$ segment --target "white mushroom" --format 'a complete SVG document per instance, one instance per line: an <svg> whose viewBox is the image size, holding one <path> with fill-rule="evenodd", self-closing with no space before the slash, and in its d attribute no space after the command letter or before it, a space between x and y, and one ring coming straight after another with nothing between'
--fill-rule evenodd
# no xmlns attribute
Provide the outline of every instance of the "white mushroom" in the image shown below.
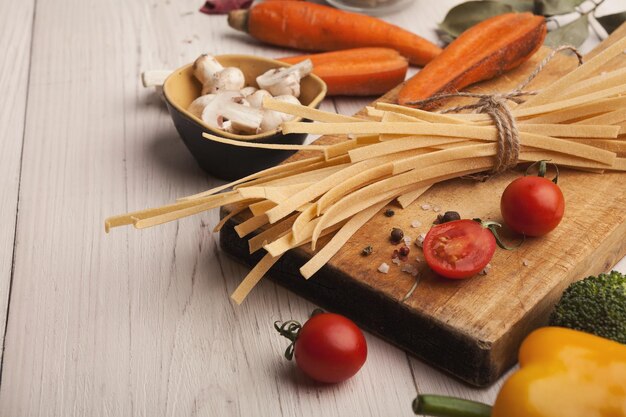
<svg viewBox="0 0 626 417"><path fill-rule="evenodd" d="M209 82L204 82L202 92L203 94L212 93L216 93L222 91L237 91L242 89L245 84L245 77L243 73L239 68L233 67L228 67L214 74L212 78Z"/></svg>
<svg viewBox="0 0 626 417"><path fill-rule="evenodd" d="M281 82L268 86L267 88L270 93L275 96L284 95L291 95L295 97L299 97L300 93L300 79L296 73L290 73L287 77L283 78Z"/></svg>
<svg viewBox="0 0 626 417"><path fill-rule="evenodd" d="M300 105L301 103L299 99L291 95L282 95L274 97L275 100L281 101L297 105Z"/></svg>
<svg viewBox="0 0 626 417"><path fill-rule="evenodd" d="M249 86L241 89L240 92L243 97L247 97L253 94L257 91L257 88L250 86Z"/></svg>
<svg viewBox="0 0 626 417"><path fill-rule="evenodd" d="M283 122L282 113L276 111L270 110L263 110L263 116L262 121L260 125L260 132L267 132L272 131L278 128Z"/></svg>
<svg viewBox="0 0 626 417"><path fill-rule="evenodd" d="M248 134L255 134L259 132L263 117L263 111L232 102L229 102L224 105L221 112L222 116L233 124L232 125L233 131Z"/></svg>
<svg viewBox="0 0 626 417"><path fill-rule="evenodd" d="M187 110L192 114L199 118L201 118L204 108L217 96L214 94L204 95L199 97L192 102L189 106Z"/></svg>
<svg viewBox="0 0 626 417"><path fill-rule="evenodd" d="M239 68L232 67L224 68L212 55L204 54L194 61L193 68L193 75L203 84L202 95L227 90L241 90L245 84L245 77L243 73Z"/></svg>
<svg viewBox="0 0 626 417"><path fill-rule="evenodd" d="M300 94L300 80L311 72L313 68L311 60L306 60L290 67L269 70L256 79L257 83L261 89L265 89L274 96L287 95L291 95L298 98Z"/></svg>
<svg viewBox="0 0 626 417"><path fill-rule="evenodd" d="M216 128L233 132L238 133L254 134L258 132L263 118L263 114L260 110L252 108L243 104L243 99L238 92L222 92L213 100L207 105L202 113L202 120L209 125ZM233 98L231 94L238 94ZM235 102L240 99L241 103Z"/></svg>
<svg viewBox="0 0 626 417"><path fill-rule="evenodd" d="M239 92L233 91L226 91L213 95L215 97L207 103L201 112L201 119L210 126L222 129L221 122L219 119L221 107L226 103L236 100L243 99ZM198 100L197 98L194 102Z"/></svg>
<svg viewBox="0 0 626 417"><path fill-rule="evenodd" d="M246 99L250 104L252 107L256 108L261 109L263 104L263 100L266 98L271 98L272 96L270 93L265 90L260 89L262 90L257 90L256 92L251 95L246 97Z"/></svg>
<svg viewBox="0 0 626 417"><path fill-rule="evenodd" d="M274 130L278 128L283 122L291 120L296 117L295 116L281 112L266 109L264 111L263 120L260 127L262 132L266 132ZM275 97L276 100L287 102L294 104L300 104L300 101L296 98L290 95L284 95Z"/></svg>
<svg viewBox="0 0 626 417"><path fill-rule="evenodd" d="M223 120L221 129L227 132L231 133L235 133L233 128L232 126L232 122L229 120Z"/></svg>
<svg viewBox="0 0 626 417"><path fill-rule="evenodd" d="M193 73L196 78L204 85L212 80L214 75L218 72L222 71L224 68L214 57L207 54L203 54L193 62Z"/></svg>
<svg viewBox="0 0 626 417"><path fill-rule="evenodd" d="M232 99L232 101L236 103L241 104L247 107L251 107L251 106L248 100L242 96L238 96Z"/></svg>
<svg viewBox="0 0 626 417"><path fill-rule="evenodd" d="M261 131L265 132L277 129L283 121L291 120L293 116L283 113L270 110L263 110L263 99L275 96L277 100L299 104L300 86L300 79L309 74L312 69L312 62L307 60L290 67L270 70L257 78L259 90L254 87L245 87L245 76L240 69L233 67L224 68L214 57L205 54L199 57L193 64L193 74L203 84L202 95L191 103L187 110L201 119L210 126L230 132L255 134Z"/></svg>

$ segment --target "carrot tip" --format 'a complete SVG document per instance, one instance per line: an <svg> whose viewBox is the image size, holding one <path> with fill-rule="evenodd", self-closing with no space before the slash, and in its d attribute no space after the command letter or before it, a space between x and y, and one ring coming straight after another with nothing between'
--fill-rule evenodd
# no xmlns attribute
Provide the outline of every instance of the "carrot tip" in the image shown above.
<svg viewBox="0 0 626 417"><path fill-rule="evenodd" d="M249 11L244 9L232 10L234 11L229 12L228 17L228 22L229 26L239 31L248 32L248 23Z"/></svg>

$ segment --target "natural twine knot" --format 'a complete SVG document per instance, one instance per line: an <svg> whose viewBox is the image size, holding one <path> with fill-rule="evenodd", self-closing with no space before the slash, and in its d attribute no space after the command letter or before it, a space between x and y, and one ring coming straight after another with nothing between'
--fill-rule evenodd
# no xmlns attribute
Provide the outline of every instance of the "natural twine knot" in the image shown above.
<svg viewBox="0 0 626 417"><path fill-rule="evenodd" d="M457 92L437 95L423 100L407 103L419 107L447 98L464 97L475 98L479 100L474 103L445 109L440 113L456 113L467 110L472 110L476 112L489 115L493 121L497 131L497 141L498 147L495 162L490 174L470 176L470 178L484 181L492 176L503 172L516 166L519 160L520 144L520 138L515 118L509 106L508 101L520 104L525 101L523 97L537 94L537 91L527 91L523 90L544 68L554 57L559 51L570 50L577 56L580 65L582 65L582 56L574 46L566 45L552 50L550 54L546 56L525 81L520 84L515 90L507 93L481 94L477 93Z"/></svg>

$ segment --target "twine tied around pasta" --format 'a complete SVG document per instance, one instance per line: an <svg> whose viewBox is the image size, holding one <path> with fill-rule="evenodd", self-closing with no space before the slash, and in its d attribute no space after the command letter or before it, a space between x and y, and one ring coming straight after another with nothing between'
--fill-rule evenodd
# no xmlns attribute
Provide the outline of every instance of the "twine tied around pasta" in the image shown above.
<svg viewBox="0 0 626 417"><path fill-rule="evenodd" d="M462 97L475 98L479 100L474 103L445 109L441 113L450 113L470 110L489 115L493 121L498 134L498 150L493 168L489 174L471 176L470 178L484 181L492 176L503 172L516 166L519 160L520 144L519 133L515 118L507 102L511 101L517 104L521 104L525 101L524 97L538 94L538 91L524 89L544 68L555 56L559 52L570 49L577 57L580 66L583 62L582 54L573 46L565 45L552 50L539 64L526 80L511 92L505 93L486 94L462 92L447 93L441 94L422 100L411 102L407 104L419 107L444 99Z"/></svg>

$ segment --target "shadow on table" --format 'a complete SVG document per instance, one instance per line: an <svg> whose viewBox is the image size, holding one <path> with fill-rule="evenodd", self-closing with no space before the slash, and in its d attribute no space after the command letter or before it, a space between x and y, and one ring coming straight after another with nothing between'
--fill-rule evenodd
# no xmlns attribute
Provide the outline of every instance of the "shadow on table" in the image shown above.
<svg viewBox="0 0 626 417"><path fill-rule="evenodd" d="M166 176L177 183L187 182L196 183L202 182L206 184L207 175L198 165L180 138L172 124L169 128L160 129L150 141L147 147L149 157L155 160L163 170Z"/></svg>
<svg viewBox="0 0 626 417"><path fill-rule="evenodd" d="M297 366L294 359L292 365L294 366L283 366L275 368L276 380L282 381L287 385L294 385L302 388L311 389L318 391L334 390L347 382L343 382L334 384L328 384L315 381L303 373Z"/></svg>

